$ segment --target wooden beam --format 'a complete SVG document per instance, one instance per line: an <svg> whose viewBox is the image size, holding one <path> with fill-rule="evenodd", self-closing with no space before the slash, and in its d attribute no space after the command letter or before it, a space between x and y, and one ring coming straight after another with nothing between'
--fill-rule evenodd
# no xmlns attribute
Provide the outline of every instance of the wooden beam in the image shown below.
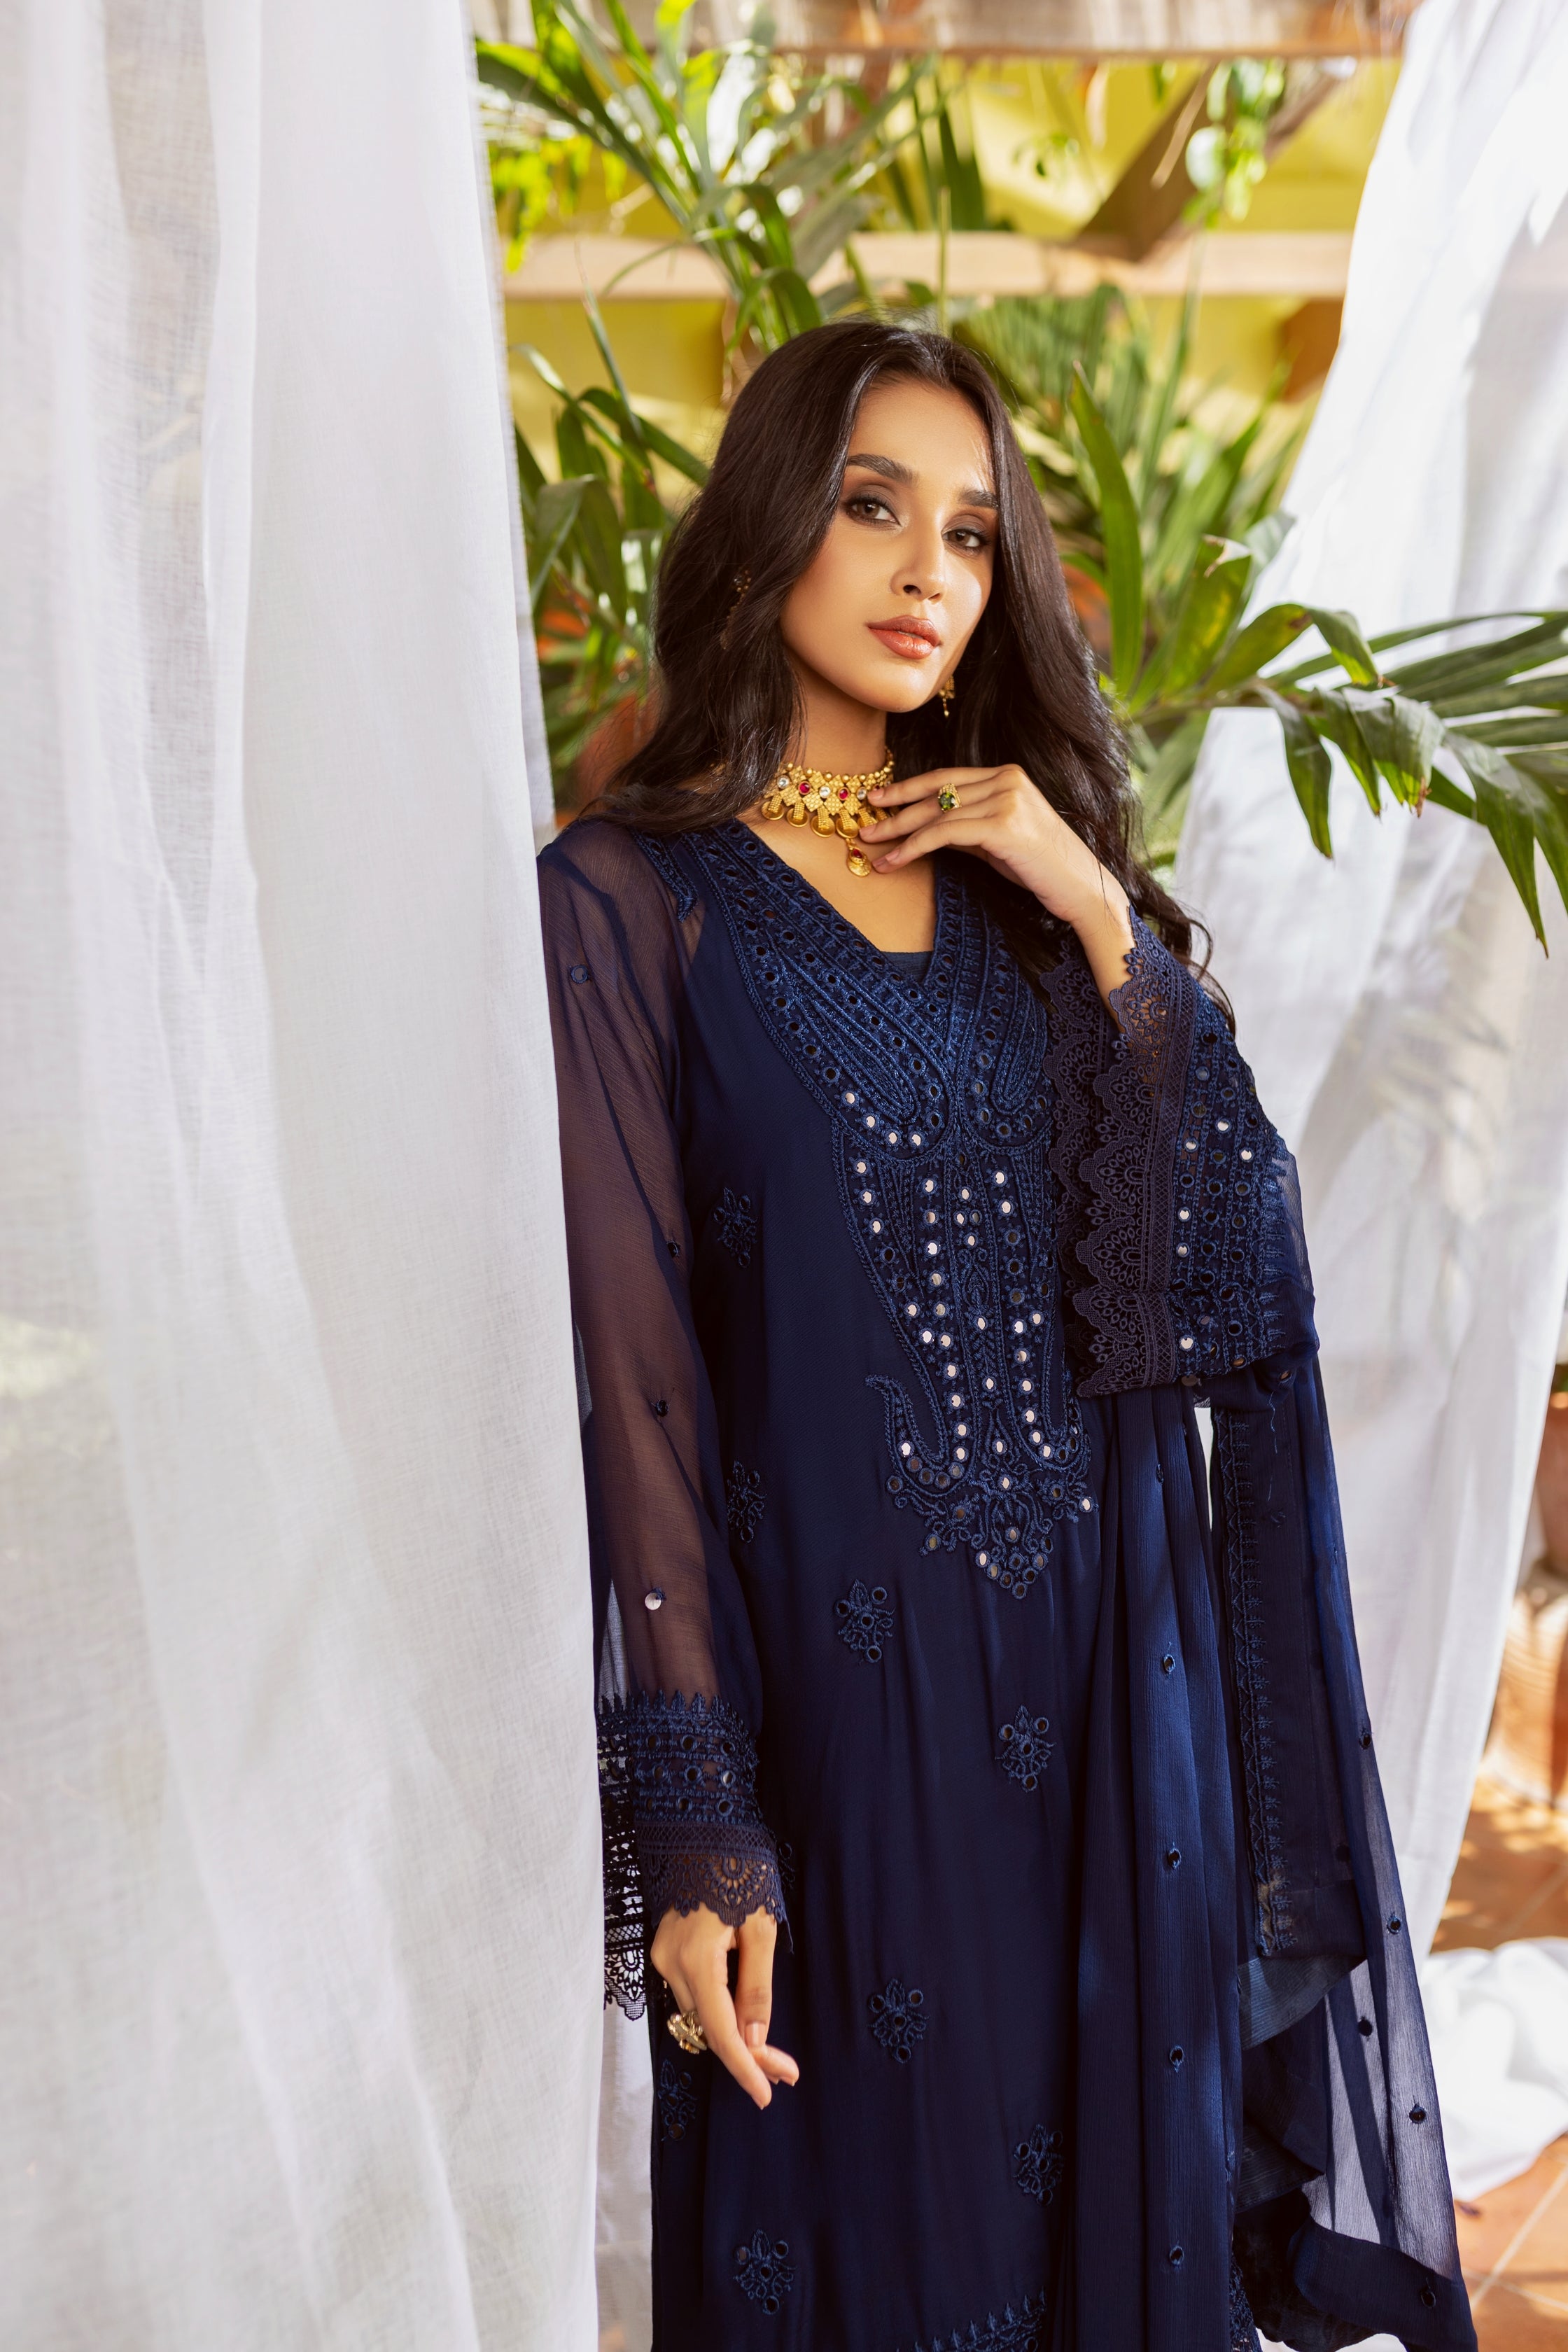
<svg viewBox="0 0 1568 2352"><path fill-rule="evenodd" d="M1383 56L1398 49L1405 23L1420 0L772 0L770 41L777 50L831 55L942 53L975 58L1174 58L1247 56L1294 58ZM752 0L707 0L713 34L721 41L743 37L755 12Z"/></svg>
<svg viewBox="0 0 1568 2352"><path fill-rule="evenodd" d="M1163 116L1079 235L1082 242L1139 260L1166 236L1191 233L1184 213L1197 193L1186 169L1185 151L1189 139L1205 120L1210 68L1222 60L1207 58L1188 92ZM1322 102L1343 83L1341 76L1310 62L1290 68L1284 100L1268 129L1263 152L1271 162Z"/></svg>
<svg viewBox="0 0 1568 2352"><path fill-rule="evenodd" d="M1351 241L1349 232L1240 232L1214 234L1196 245L1169 241L1144 258L1134 259L1006 232L957 232L948 240L947 283L950 295L969 299L1005 295L1080 295L1105 282L1149 298L1184 295L1194 267L1205 297L1287 297L1298 302L1335 299L1344 292ZM690 246L664 247L630 237L556 236L533 238L504 288L509 300L580 301L585 281L599 300L726 300L731 292L727 278L709 256ZM871 284L900 288L912 282L935 287L941 269L939 238L931 232L864 234L853 241L856 256ZM849 278L848 266L840 256L820 271L813 283L818 292Z"/></svg>

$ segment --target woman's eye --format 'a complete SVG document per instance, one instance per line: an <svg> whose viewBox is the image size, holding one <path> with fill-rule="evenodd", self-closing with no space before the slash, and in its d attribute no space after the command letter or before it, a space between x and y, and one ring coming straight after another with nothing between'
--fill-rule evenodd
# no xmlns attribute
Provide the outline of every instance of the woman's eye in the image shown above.
<svg viewBox="0 0 1568 2352"><path fill-rule="evenodd" d="M891 519L891 510L881 498L874 494L864 492L853 495L846 503L846 511L863 518L877 519L884 517Z"/></svg>
<svg viewBox="0 0 1568 2352"><path fill-rule="evenodd" d="M988 538L984 532L971 526L957 526L948 536L968 551L984 551L989 544Z"/></svg>

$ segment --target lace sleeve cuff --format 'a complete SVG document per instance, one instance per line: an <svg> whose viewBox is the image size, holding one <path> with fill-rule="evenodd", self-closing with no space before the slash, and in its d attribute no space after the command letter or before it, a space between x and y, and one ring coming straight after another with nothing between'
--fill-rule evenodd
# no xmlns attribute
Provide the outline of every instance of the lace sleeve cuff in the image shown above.
<svg viewBox="0 0 1568 2352"><path fill-rule="evenodd" d="M599 1720L601 1793L605 1820L607 1994L635 2016L642 2006L642 1953L666 1910L689 1913L705 1905L731 1927L761 1909L783 1924L785 1914L775 1843L757 1811L755 1747L742 1717L721 1699L639 1695L601 1706Z"/></svg>
<svg viewBox="0 0 1568 2352"><path fill-rule="evenodd" d="M1111 993L1108 1019L1081 956L1067 956L1049 984L1054 1015L1052 1059L1058 1125L1051 1161L1060 1187L1064 1268L1085 1394L1104 1394L1224 1373L1316 1339L1293 1161L1258 1103L1251 1077L1219 1009L1136 916L1126 981Z"/></svg>

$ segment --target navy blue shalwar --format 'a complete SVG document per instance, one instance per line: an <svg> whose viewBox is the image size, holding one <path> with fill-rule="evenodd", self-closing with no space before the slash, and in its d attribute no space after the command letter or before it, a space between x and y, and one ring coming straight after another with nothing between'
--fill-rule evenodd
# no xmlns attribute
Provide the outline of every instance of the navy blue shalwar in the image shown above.
<svg viewBox="0 0 1568 2352"><path fill-rule="evenodd" d="M601 1627L610 1990L636 2012L645 1999L645 1942L668 1907L780 1918L772 2038L798 2058L802 2079L760 2113L713 2059L682 2054L653 1984L655 2348L674 2352L1226 2352L1267 2333L1315 2352L1384 2329L1420 2352L1472 2347L1426 2042L1359 1678L1293 1169L1215 1004L1142 926L1110 1019L1071 935L1039 918L1053 967L1037 986L1008 952L990 884L962 856L938 860L936 944L921 977L886 958L742 824L657 840L596 821L570 827L541 861ZM1213 1407L1212 1482L1194 1408Z"/></svg>

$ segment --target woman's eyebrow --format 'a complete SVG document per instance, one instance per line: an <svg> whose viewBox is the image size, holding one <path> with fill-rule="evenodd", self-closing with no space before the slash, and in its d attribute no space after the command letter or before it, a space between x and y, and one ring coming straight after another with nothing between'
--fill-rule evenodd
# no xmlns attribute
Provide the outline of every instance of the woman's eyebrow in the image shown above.
<svg viewBox="0 0 1568 2352"><path fill-rule="evenodd" d="M852 453L845 459L846 467L859 467L907 487L912 487L916 478L912 470L900 461L879 455L865 453Z"/></svg>
<svg viewBox="0 0 1568 2352"><path fill-rule="evenodd" d="M854 452L845 459L846 469L859 468L905 487L913 487L917 478L913 470L900 461L877 453ZM998 510L998 500L993 493L981 487L972 485L965 488L957 504L994 512Z"/></svg>

